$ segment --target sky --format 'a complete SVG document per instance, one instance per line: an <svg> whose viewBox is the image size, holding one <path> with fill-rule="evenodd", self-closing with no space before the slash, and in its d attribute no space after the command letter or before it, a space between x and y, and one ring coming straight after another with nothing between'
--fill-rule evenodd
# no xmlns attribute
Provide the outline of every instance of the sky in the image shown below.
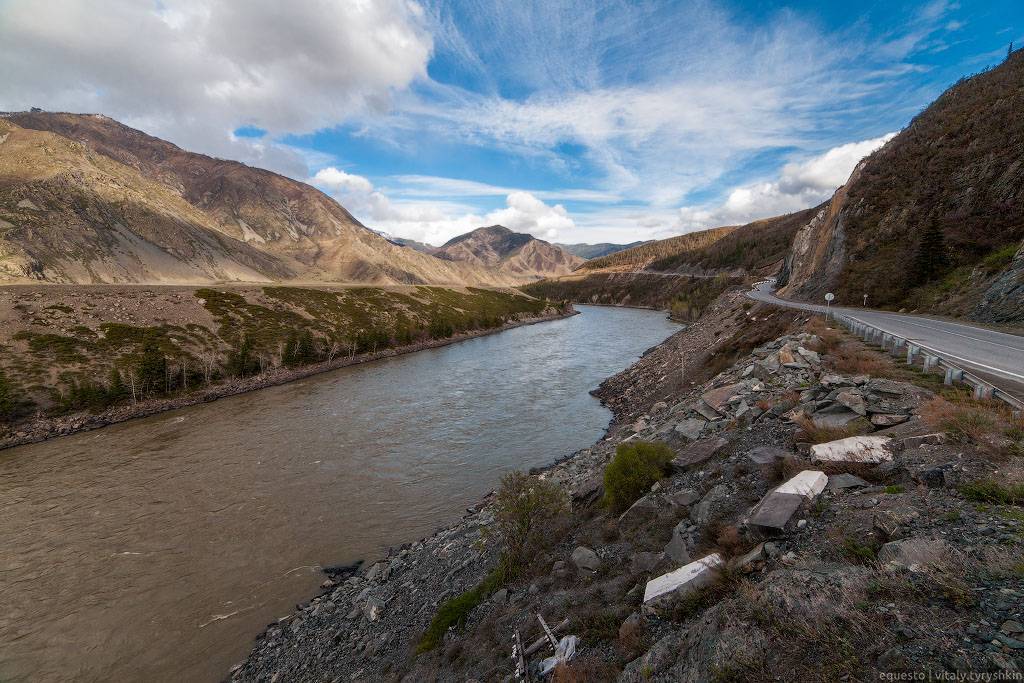
<svg viewBox="0 0 1024 683"><path fill-rule="evenodd" d="M419 0L103 0L0 0L0 110L43 109L104 114L188 149L261 166L310 183L334 197L370 228L434 244L483 225L501 224L558 243L632 242L753 220L818 205L846 180L857 161L881 146L953 82L1001 62L1011 41L1024 46L1024 3L1019 0L953 0L777 3L760 0L654 2Z"/></svg>

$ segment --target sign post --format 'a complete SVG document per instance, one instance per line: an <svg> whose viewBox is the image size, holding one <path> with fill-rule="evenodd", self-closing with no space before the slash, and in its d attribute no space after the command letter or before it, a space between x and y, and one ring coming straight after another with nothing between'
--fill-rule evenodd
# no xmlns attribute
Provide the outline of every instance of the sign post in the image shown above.
<svg viewBox="0 0 1024 683"><path fill-rule="evenodd" d="M826 305L826 318L828 319L830 316L830 305L832 301L833 301L835 297L833 293L830 292L825 295Z"/></svg>
<svg viewBox="0 0 1024 683"><path fill-rule="evenodd" d="M863 305L865 308L867 307L868 295L867 293L864 293L863 298Z"/></svg>

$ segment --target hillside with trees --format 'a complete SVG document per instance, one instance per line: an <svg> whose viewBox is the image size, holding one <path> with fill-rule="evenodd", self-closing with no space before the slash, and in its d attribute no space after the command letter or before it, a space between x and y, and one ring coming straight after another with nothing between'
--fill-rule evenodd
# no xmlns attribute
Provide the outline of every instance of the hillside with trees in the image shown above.
<svg viewBox="0 0 1024 683"><path fill-rule="evenodd" d="M998 66L956 83L912 121L899 135L862 162L833 199L821 219L812 221L797 235L786 294L817 298L826 288L835 291L840 302L858 302L865 293L873 306L940 312L994 321L1011 321L1020 316L1019 298L1024 295L1024 263L1015 258L1024 237L1024 80L1024 51L1015 51Z"/></svg>
<svg viewBox="0 0 1024 683"><path fill-rule="evenodd" d="M626 271L641 270L656 261L703 249L714 243L735 229L731 227L720 227L681 235L645 243L639 246L587 261L579 267L578 271Z"/></svg>

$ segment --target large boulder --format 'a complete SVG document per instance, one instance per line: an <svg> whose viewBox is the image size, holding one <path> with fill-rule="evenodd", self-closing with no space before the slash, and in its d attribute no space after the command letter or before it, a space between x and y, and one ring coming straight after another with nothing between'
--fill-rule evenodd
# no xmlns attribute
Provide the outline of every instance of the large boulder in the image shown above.
<svg viewBox="0 0 1024 683"><path fill-rule="evenodd" d="M883 545L878 554L879 563L904 567L914 570L931 565L939 564L949 557L952 551L949 545L944 541L938 539L916 538L892 541Z"/></svg>
<svg viewBox="0 0 1024 683"><path fill-rule="evenodd" d="M595 572L600 568L601 560L595 551L585 546L580 546L575 548L571 555L571 560L578 570L582 572Z"/></svg>

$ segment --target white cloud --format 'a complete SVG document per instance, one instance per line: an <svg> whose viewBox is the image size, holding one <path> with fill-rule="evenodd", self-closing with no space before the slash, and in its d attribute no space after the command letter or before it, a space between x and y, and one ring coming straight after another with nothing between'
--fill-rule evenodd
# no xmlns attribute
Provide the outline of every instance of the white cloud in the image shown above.
<svg viewBox="0 0 1024 683"><path fill-rule="evenodd" d="M344 194L370 194L373 189L372 183L365 177L348 173L334 167L325 167L317 172L312 179L312 183L335 193Z"/></svg>
<svg viewBox="0 0 1024 683"><path fill-rule="evenodd" d="M509 194L506 199L507 208L492 212L488 216L488 220L519 232L527 232L547 240L558 239L560 231L570 230L576 226L562 205L549 206L529 193L520 191Z"/></svg>
<svg viewBox="0 0 1024 683"><path fill-rule="evenodd" d="M282 145L232 137L231 130L246 124L277 134L309 132L334 125L356 114L385 111L395 93L424 75L433 46L418 6L405 0L363 0L348 2L253 0L162 0L158 2L104 0L101 7L88 0L4 0L0 8L0 110L22 110L36 105L50 110L100 112L194 150L270 166L301 177L306 175L304 156Z"/></svg>
<svg viewBox="0 0 1024 683"><path fill-rule="evenodd" d="M894 137L894 132L881 137L837 146L818 156L799 162L786 164L777 180L751 184L735 188L729 192L724 202L718 205L684 206L679 209L679 227L687 231L723 225L742 224L761 218L784 214L814 206L828 198L837 188L845 183L858 162Z"/></svg>
<svg viewBox="0 0 1024 683"><path fill-rule="evenodd" d="M385 193L376 189L370 180L362 176L348 173L335 167L326 167L318 171L309 181L330 194L367 225L394 235L438 245L455 236L486 225L499 224L518 232L526 232L547 240L557 239L562 231L575 229L574 221L562 205L548 205L530 192L519 190L510 190L506 197L506 207L480 215L470 206L457 202L393 200ZM481 187L469 187L469 192L483 192Z"/></svg>

